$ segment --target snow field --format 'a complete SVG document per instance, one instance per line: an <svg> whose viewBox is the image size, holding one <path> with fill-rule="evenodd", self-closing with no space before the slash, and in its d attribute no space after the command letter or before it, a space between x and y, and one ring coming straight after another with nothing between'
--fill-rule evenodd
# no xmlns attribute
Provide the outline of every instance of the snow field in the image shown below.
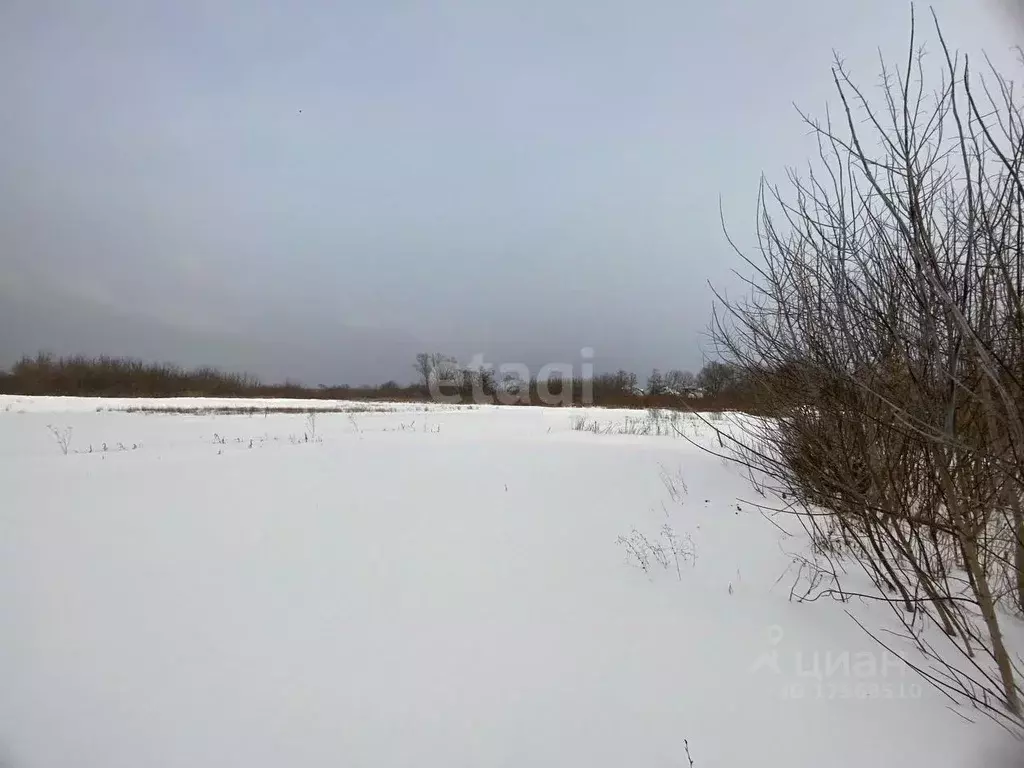
<svg viewBox="0 0 1024 768"><path fill-rule="evenodd" d="M305 414L147 414L122 412L125 402L64 398L0 398L0 682L0 754L12 767L385 766L686 766L685 738L696 766L968 766L1003 746L1003 734L990 722L969 723L911 671L886 656L845 613L848 609L875 631L896 625L884 606L790 601L792 558L807 550L796 523L777 518L790 537L755 510L756 496L742 473L677 435L594 433L572 428L581 409L396 407L318 414L313 428ZM664 525L686 546L644 572L620 540L636 533L657 544ZM684 432L694 440L714 445L711 429L688 416ZM593 409L583 416L604 423L623 423L626 413ZM66 456L54 434L70 434Z"/></svg>

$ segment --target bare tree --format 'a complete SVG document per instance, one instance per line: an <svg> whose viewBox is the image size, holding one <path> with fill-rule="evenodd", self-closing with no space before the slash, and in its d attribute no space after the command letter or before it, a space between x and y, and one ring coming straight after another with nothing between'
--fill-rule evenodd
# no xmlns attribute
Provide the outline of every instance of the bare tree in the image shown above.
<svg viewBox="0 0 1024 768"><path fill-rule="evenodd" d="M419 376L421 385L425 388L429 387L432 374L440 361L447 358L440 353L429 353L423 352L417 354L415 359L414 368Z"/></svg>
<svg viewBox="0 0 1024 768"><path fill-rule="evenodd" d="M620 368L614 375L617 387L623 391L634 392L638 387L638 378L636 374L632 372Z"/></svg>
<svg viewBox="0 0 1024 768"><path fill-rule="evenodd" d="M698 384L710 395L717 395L726 390L736 377L735 367L723 361L716 360L707 362L697 377Z"/></svg>
<svg viewBox="0 0 1024 768"><path fill-rule="evenodd" d="M455 358L441 353L417 353L414 368L419 375L421 385L430 392L439 382L461 387L462 383L461 376L461 370Z"/></svg>
<svg viewBox="0 0 1024 768"><path fill-rule="evenodd" d="M670 370L665 374L664 379L667 386L679 392L686 390L695 388L697 385L697 378L691 371L685 370Z"/></svg>
<svg viewBox="0 0 1024 768"><path fill-rule="evenodd" d="M665 378L658 368L654 368L648 378L646 392L650 395L658 395L663 394L667 386Z"/></svg>
<svg viewBox="0 0 1024 768"><path fill-rule="evenodd" d="M880 104L873 103L837 60L832 72L841 108L838 117L803 118L818 140L819 155L803 176L790 172L788 194L762 180L756 255L743 258L752 271L748 297L734 302L719 296L712 331L720 356L751 385L764 419L746 421L746 433L732 439L732 457L754 470L765 491L775 491L802 520L825 561L851 556L865 569L904 624L908 635L932 660L926 675L941 690L1018 725L1024 722L1017 667L1004 642L1002 611L1024 608L1024 266L1021 255L1024 244L1024 120L1007 81L990 67L986 78L975 78L966 59L952 52L935 23L944 71L933 91L926 90L923 59L913 22L908 58L901 67L882 66ZM924 629L931 620L943 629L958 658L932 646ZM823 593L848 599L833 565Z"/></svg>

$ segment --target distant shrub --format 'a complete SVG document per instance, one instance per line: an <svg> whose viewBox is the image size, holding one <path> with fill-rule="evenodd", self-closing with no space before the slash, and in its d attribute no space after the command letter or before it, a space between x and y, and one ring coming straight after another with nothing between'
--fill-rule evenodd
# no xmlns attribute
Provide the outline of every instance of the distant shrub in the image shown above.
<svg viewBox="0 0 1024 768"><path fill-rule="evenodd" d="M252 374L227 372L210 366L188 369L169 363L149 363L130 358L70 356L60 357L43 353L21 359L9 372L0 371L0 394L114 397L252 397L294 399L368 400L396 402L431 402L431 390L421 382L404 386L392 380L378 386L320 386L312 388L290 380L277 384L265 384ZM514 397L508 395L508 381L498 382L491 371L466 369L453 382L440 387L442 396L456 396L459 403L472 404L483 398L484 402L526 405L598 406L611 408L710 411L733 410L756 411L757 399L750 393L736 387L694 400L678 393L646 394L636 386L636 377L622 370L614 374L600 374L589 380L579 377L542 382L534 380L516 382Z"/></svg>

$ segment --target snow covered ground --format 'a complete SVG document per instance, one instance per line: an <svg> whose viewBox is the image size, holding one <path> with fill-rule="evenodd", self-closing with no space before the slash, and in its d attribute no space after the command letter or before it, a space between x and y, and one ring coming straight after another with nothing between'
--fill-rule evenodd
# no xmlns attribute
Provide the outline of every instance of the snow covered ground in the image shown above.
<svg viewBox="0 0 1024 768"><path fill-rule="evenodd" d="M986 719L973 723L865 635L846 610L877 631L895 624L884 606L790 601L794 560L808 549L793 520L764 518L744 474L668 430L645 435L573 430L579 409L393 406L307 416L294 413L154 414L122 412L139 401L6 397L0 405L0 764L14 768L147 768L359 766L558 766L689 766L700 768L751 766L987 766L1007 750L1005 734ZM665 544L665 568L652 553L646 573L627 552L642 539ZM644 414L593 410L583 418L612 428ZM678 424L691 438L714 445L709 429L690 417ZM206 408L210 400L157 404Z"/></svg>

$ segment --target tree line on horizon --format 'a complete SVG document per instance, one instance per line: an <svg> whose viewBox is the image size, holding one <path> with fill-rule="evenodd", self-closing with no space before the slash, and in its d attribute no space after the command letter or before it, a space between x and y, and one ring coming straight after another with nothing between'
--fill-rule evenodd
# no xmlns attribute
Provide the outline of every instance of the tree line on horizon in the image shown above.
<svg viewBox="0 0 1024 768"><path fill-rule="evenodd" d="M514 375L499 376L492 368L461 366L454 357L438 353L420 353L412 366L418 379L405 385L393 380L377 385L339 385L311 387L287 380L282 383L265 383L252 374L228 372L212 367L187 368L169 363L153 363L131 358L71 356L57 356L41 353L33 357L25 356L6 371L0 369L0 394L46 396L136 397L273 397L278 398L428 400L435 397L458 398L467 403L483 399L510 404L552 404L544 398L566 405L671 406L682 400L699 401L701 409L738 408L751 399L744 389L738 368L719 361L709 361L699 372L654 369L643 384L636 374L625 370L596 374L589 378L554 375L542 380L524 380Z"/></svg>

